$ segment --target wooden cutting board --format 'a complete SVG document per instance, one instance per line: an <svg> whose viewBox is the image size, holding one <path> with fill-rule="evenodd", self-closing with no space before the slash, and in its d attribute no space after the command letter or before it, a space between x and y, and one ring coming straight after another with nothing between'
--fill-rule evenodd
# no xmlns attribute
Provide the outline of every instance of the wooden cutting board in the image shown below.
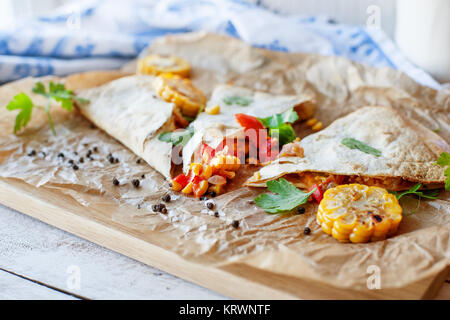
<svg viewBox="0 0 450 320"><path fill-rule="evenodd" d="M70 197L46 188L37 188L18 180L10 179L0 179L0 202L5 205L44 222L137 260L208 288L233 298L242 299L428 299L433 298L442 286L449 273L448 269L435 276L398 289L388 289L357 291L325 286L316 282L292 278L259 270L243 265L235 265L223 268L210 267L185 260L174 253L146 240L146 235L112 221L113 210L127 210L123 207L119 208L113 201L103 201L103 205L92 208L86 208Z"/></svg>

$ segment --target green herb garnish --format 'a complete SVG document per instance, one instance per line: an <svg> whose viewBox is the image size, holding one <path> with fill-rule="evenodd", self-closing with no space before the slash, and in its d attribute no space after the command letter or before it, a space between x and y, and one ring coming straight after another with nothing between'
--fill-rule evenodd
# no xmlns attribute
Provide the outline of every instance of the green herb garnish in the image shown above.
<svg viewBox="0 0 450 320"><path fill-rule="evenodd" d="M404 214L406 215L410 215L414 213L419 209L422 197L423 198L433 200L438 199L439 189L434 189L418 191L422 186L422 185L423 184L419 183L415 185L410 189L401 193L400 194L394 191L390 192L395 195L397 199L398 200L399 200L404 196L416 196L417 198L417 204L415 209L407 213Z"/></svg>
<svg viewBox="0 0 450 320"><path fill-rule="evenodd" d="M436 164L441 166L442 167L448 166L445 171L444 174L446 176L445 183L445 190L450 190L450 154L446 152L442 152L444 153L441 153L436 163Z"/></svg>
<svg viewBox="0 0 450 320"><path fill-rule="evenodd" d="M254 101L250 98L237 96L231 96L223 99L224 103L225 103L228 105L232 105L234 104L242 106L247 106Z"/></svg>
<svg viewBox="0 0 450 320"><path fill-rule="evenodd" d="M267 186L268 190L277 194L261 194L254 198L255 203L269 213L284 213L292 210L302 204L306 203L309 197L315 190L315 189L307 193L305 193L283 178L281 178L277 181L268 181Z"/></svg>
<svg viewBox="0 0 450 320"><path fill-rule="evenodd" d="M193 136L194 132L192 128L188 127L187 129L183 130L176 131L163 133L158 136L158 140L166 142L171 143L176 146L185 146L192 136Z"/></svg>
<svg viewBox="0 0 450 320"><path fill-rule="evenodd" d="M418 197L420 200L420 198L431 199L433 200L438 198L439 189L434 189L418 191L422 186L421 182L416 184L410 189L399 194L397 192L393 191L392 193L396 196L397 200L400 200L403 196L408 195L414 195Z"/></svg>
<svg viewBox="0 0 450 320"><path fill-rule="evenodd" d="M14 99L5 107L10 111L19 109L21 110L16 117L14 131L16 133L25 127L31 119L32 111L34 107L40 108L45 111L53 134L56 135L56 134L50 112L51 102L52 99L61 103L61 107L70 112L73 108L73 101L75 100L81 103L86 103L90 101L75 96L73 91L65 89L64 84L56 84L52 82L49 83L48 92L43 83L37 82L32 90L33 93L45 96L47 98L47 102L45 108L40 106L35 105L27 94L23 92L15 96Z"/></svg>
<svg viewBox="0 0 450 320"><path fill-rule="evenodd" d="M264 118L259 118L260 122L262 123L264 127L271 128L277 128L282 125L286 123L293 123L299 119L298 114L291 107L291 109L287 111L270 117Z"/></svg>
<svg viewBox="0 0 450 320"><path fill-rule="evenodd" d="M438 128L431 130L436 133L440 132L441 128L439 126Z"/></svg>
<svg viewBox="0 0 450 320"><path fill-rule="evenodd" d="M380 157L382 153L381 152L380 150L374 148L369 146L363 142L353 138L344 138L341 142L342 144L351 149L357 149L365 153L375 155L376 157Z"/></svg>
<svg viewBox="0 0 450 320"><path fill-rule="evenodd" d="M296 139L296 135L294 130L291 124L298 120L298 115L292 108L284 113L277 114L273 116L265 118L257 118L262 123L264 127L269 128L269 135L272 137L278 138L280 146L282 146Z"/></svg>
<svg viewBox="0 0 450 320"><path fill-rule="evenodd" d="M275 138L277 138L279 142L279 145L282 146L295 140L297 137L293 128L289 123L286 123L282 124L276 128L271 128L269 129L269 133L270 137Z"/></svg>

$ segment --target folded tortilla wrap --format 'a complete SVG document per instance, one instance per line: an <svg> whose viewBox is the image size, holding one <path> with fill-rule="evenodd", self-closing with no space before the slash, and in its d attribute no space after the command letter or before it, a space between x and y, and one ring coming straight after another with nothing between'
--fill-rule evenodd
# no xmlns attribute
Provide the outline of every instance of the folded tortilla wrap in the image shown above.
<svg viewBox="0 0 450 320"><path fill-rule="evenodd" d="M306 137L299 144L303 149L303 156L283 156L282 152L280 157L262 169L246 182L246 186L265 187L267 181L284 177L300 188L308 189L312 184L323 182L332 175L344 178L343 183L359 183L379 186L392 190L405 190L419 182L430 187L442 187L445 180L444 169L435 163L441 152L449 152L450 147L441 137L414 121L403 118L393 109L389 107L364 107L333 122L330 126L319 132ZM351 138L356 139L382 152L380 157L363 152L358 149L351 149L342 143L343 138Z"/></svg>
<svg viewBox="0 0 450 320"><path fill-rule="evenodd" d="M207 108L218 105L220 106L220 113L216 115L212 115L205 112L200 113L195 121L190 124L194 131L194 135L189 141L183 149L183 171L187 172L191 163L198 154L198 150L203 142L207 143L211 147L215 148L222 142L225 137L229 137L238 136L243 133L243 129L235 119L235 114L241 113L262 118L269 117L287 111L292 108L298 113L300 119L305 119L309 118L313 115L315 108L315 104L311 96L307 95L272 95L267 93L255 91L245 88L228 85L219 85L214 90L207 104Z"/></svg>
<svg viewBox="0 0 450 320"><path fill-rule="evenodd" d="M79 104L80 112L96 125L130 149L137 155L143 159L151 166L167 178L170 178L172 145L157 139L159 134L168 131L173 131L175 127L173 115L177 111L175 105L159 98L154 89L155 77L151 76L133 75L115 80L99 87L78 92L78 96L90 100L88 104Z"/></svg>

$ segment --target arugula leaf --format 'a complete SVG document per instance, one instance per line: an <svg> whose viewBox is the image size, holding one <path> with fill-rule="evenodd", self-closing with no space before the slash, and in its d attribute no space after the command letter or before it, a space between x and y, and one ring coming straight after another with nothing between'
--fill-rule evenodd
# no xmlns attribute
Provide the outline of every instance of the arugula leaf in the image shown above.
<svg viewBox="0 0 450 320"><path fill-rule="evenodd" d="M286 123L293 123L298 120L298 114L291 107L291 109L287 111L270 117L264 118L259 118L260 122L262 123L264 127L271 128L277 128L282 125Z"/></svg>
<svg viewBox="0 0 450 320"><path fill-rule="evenodd" d="M158 140L166 142L171 143L176 146L180 145L181 146L185 146L192 136L193 136L194 132L192 128L188 127L186 130L169 132L163 133L158 136Z"/></svg>
<svg viewBox="0 0 450 320"><path fill-rule="evenodd" d="M242 106L247 106L254 101L253 100L253 99L245 97L235 96L231 96L223 99L224 103L225 103L228 105L232 105L234 104Z"/></svg>
<svg viewBox="0 0 450 320"><path fill-rule="evenodd" d="M315 190L315 189L307 193L305 193L283 178L281 178L277 181L268 181L267 184L268 190L277 194L261 194L257 196L254 200L257 205L262 208L269 213L284 213L293 209L307 202L309 197Z"/></svg>
<svg viewBox="0 0 450 320"><path fill-rule="evenodd" d="M433 199L437 199L438 197L439 189L434 189L418 191L422 186L422 183L418 183L408 190L405 191L399 194L396 191L392 193L396 196L397 200L400 200L403 196L408 195L414 195L420 198Z"/></svg>
<svg viewBox="0 0 450 320"><path fill-rule="evenodd" d="M21 110L16 117L15 121L14 132L15 134L27 125L31 118L32 112L34 105L32 101L28 95L22 92L16 95L9 103L6 107L9 111L20 109Z"/></svg>
<svg viewBox="0 0 450 320"><path fill-rule="evenodd" d="M270 128L269 130L269 134L273 139L273 137L278 138L278 139L280 146L282 146L288 143L293 141L297 138L294 130L290 123L284 123L282 124L276 128Z"/></svg>
<svg viewBox="0 0 450 320"><path fill-rule="evenodd" d="M351 149L357 149L365 153L375 155L376 157L380 157L382 153L381 152L380 150L374 148L369 146L365 143L353 138L345 138L340 142L344 145Z"/></svg>
<svg viewBox="0 0 450 320"><path fill-rule="evenodd" d="M445 190L450 190L450 154L446 152L442 152L439 157L436 163L442 167L448 166L445 171L444 174L446 176L445 183Z"/></svg>

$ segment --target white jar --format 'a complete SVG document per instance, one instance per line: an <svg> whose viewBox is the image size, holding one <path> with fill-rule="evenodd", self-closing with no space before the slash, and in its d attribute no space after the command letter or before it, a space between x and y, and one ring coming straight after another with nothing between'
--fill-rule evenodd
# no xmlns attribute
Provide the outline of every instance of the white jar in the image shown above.
<svg viewBox="0 0 450 320"><path fill-rule="evenodd" d="M431 74L438 82L450 82L450 0L397 0L396 17L396 41L399 47L408 58L414 63Z"/></svg>

